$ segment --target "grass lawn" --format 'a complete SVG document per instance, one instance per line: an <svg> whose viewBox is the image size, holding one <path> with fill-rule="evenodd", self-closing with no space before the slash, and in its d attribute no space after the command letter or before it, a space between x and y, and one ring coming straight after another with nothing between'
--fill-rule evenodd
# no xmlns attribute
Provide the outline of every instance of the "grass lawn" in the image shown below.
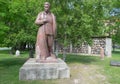
<svg viewBox="0 0 120 84"><path fill-rule="evenodd" d="M28 53L26 52L22 52L21 56L17 57L14 56L9 54L9 51L0 51L0 84L75 84L74 81L74 80L78 79L81 83L77 83L80 84L120 84L120 67L110 66L110 61L113 60L119 60L120 62L120 52L118 51L113 53L112 58L109 58L105 57L105 60L100 60L100 58L95 56L90 56L74 55L70 55L68 54L66 58L66 62L70 68L71 76L71 78L69 79L63 79L49 80L45 80L27 81L19 81L19 70L20 68L28 58ZM59 55L59 57L62 57L62 55ZM88 81L88 83L84 82L85 81ZM104 80L101 80L102 78ZM92 80L93 78L93 82ZM82 81L83 79L84 81ZM100 78L101 76L101 79Z"/></svg>

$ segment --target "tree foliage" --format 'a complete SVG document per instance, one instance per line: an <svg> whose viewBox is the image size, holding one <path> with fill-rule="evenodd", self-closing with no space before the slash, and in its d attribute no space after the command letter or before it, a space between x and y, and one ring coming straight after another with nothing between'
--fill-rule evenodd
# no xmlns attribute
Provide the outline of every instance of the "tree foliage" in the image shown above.
<svg viewBox="0 0 120 84"><path fill-rule="evenodd" d="M91 44L91 37L94 36L99 36L103 35L107 32L110 32L110 27L106 28L104 24L106 19L110 19L110 14L109 14L112 8L114 8L118 0L76 0L46 0L49 1L51 4L51 11L55 14L57 21L57 37L58 41L66 46L67 44L72 43L73 45L77 45L83 42L87 42L87 43ZM4 44L5 46L9 46L15 48L23 48L26 46L24 45L34 46L35 44L38 27L34 23L35 20L37 15L40 11L43 11L43 5L45 1L43 0L0 0L0 36L1 36L0 40L0 44ZM120 33L116 33L116 37L118 37ZM113 1L114 1L114 5L113 2Z"/></svg>
<svg viewBox="0 0 120 84"><path fill-rule="evenodd" d="M116 44L120 44L120 0L115 0L115 2L113 4L113 8L111 12L111 18L110 18L113 22L114 23L113 30L114 33L112 35L113 43Z"/></svg>
<svg viewBox="0 0 120 84"><path fill-rule="evenodd" d="M26 47L23 45L27 45L26 44L30 46L33 45L35 45L35 41L36 37L37 28L34 23L34 21L36 17L38 12L42 9L41 7L42 3L39 3L43 1L36 0L36 1L34 0L9 0L5 1L0 1L1 6L0 8L2 8L2 11L0 15L2 19L1 25L2 23L1 29L2 31L1 30L0 35L3 30L4 34L2 35L4 39L2 39L5 45L10 46L16 48ZM35 2L37 1L37 3ZM4 35L5 34L7 35Z"/></svg>
<svg viewBox="0 0 120 84"><path fill-rule="evenodd" d="M56 0L55 1L49 0L53 3L55 2L56 5L54 5L55 9L54 7L54 12L56 13L58 22L58 39L60 39L61 43L65 44L66 45L70 43L74 44L75 45L79 44L86 41L87 43L91 44L91 37L94 36L101 36L99 35L103 34L104 27L104 23L103 20L105 19L104 14L105 13L104 9L106 5L107 1L92 0L88 1L90 0L64 0L66 1Z"/></svg>

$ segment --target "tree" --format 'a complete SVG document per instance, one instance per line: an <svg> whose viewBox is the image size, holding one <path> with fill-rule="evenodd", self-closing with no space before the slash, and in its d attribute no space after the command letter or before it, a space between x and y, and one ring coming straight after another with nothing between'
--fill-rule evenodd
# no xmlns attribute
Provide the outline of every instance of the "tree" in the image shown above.
<svg viewBox="0 0 120 84"><path fill-rule="evenodd" d="M5 1L0 1L1 6L4 10L1 14L2 20L1 24L3 24L3 26L1 27L4 32L5 30L3 37L5 39L1 39L6 46L9 46L16 49L24 49L24 48L26 45L34 47L36 39L37 28L34 23L35 19L37 15L38 11L40 11L42 7L40 6L43 5L39 2L43 2L38 0L37 1L37 2L34 0L7 0L7 2ZM1 34L2 34L2 30L0 33ZM8 27L9 29L9 30L7 29ZM6 6L3 6L4 5Z"/></svg>
<svg viewBox="0 0 120 84"><path fill-rule="evenodd" d="M5 17L8 15L6 14L8 9L8 0L4 1L0 0L0 44L4 44L4 38L7 37L6 33L9 29L9 26L7 26L5 21L6 21ZM4 46L2 45L0 45L0 46Z"/></svg>
<svg viewBox="0 0 120 84"><path fill-rule="evenodd" d="M103 32L104 27L103 23L104 25L103 19L104 21L104 9L106 5L106 2L108 1L90 0L92 1L86 0L67 0L63 1L57 0L54 1L50 0L51 3L53 3L55 8L53 10L57 16L57 21L59 25L58 26L57 39L58 37L59 42L63 43L64 45L68 45L69 43L73 43L71 44L77 45L81 43L86 41L89 44L91 44L91 37L96 35L98 36L102 34Z"/></svg>
<svg viewBox="0 0 120 84"><path fill-rule="evenodd" d="M114 49L115 44L120 44L120 38L119 40L120 34L120 18L119 20L120 16L120 0L114 0L112 6L111 4L110 15L108 19L110 22L108 23L111 23L107 26L109 27L108 30L109 36L113 37L112 38L113 44L113 51Z"/></svg>
<svg viewBox="0 0 120 84"><path fill-rule="evenodd" d="M51 4L51 11L56 15L57 19L57 25L58 23L57 30L57 38L59 42L66 46L70 43L72 43L74 45L79 45L83 42L88 42L86 43L90 44L92 43L91 38L93 36L98 36L103 35L106 33L104 24L104 20L108 19L109 12L111 7L111 5L113 5L112 1L115 1L113 0L69 0L48 0ZM1 0L0 2L2 10L3 9L5 10L0 13L1 20L0 24L2 25L0 33L3 37L0 39L2 40L1 43L3 43L8 46L10 46L14 48L24 49L25 45L31 46L32 47L35 45L36 37L37 32L38 28L34 23L36 17L39 12L43 10L43 8L44 0L9 0L3 1ZM4 32L2 35L2 31ZM107 13L106 11L107 9ZM107 15L107 19L106 17Z"/></svg>

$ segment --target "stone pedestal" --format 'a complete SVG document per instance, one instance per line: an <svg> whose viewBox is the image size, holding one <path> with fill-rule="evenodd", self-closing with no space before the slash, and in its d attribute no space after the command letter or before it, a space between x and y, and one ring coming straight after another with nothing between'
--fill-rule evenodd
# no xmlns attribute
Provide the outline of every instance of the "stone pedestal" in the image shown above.
<svg viewBox="0 0 120 84"><path fill-rule="evenodd" d="M53 63L40 63L36 62L35 58L31 58L20 68L19 75L19 80L35 80L50 79L54 79L65 78L69 78L70 76L70 72L68 67L64 61L60 59L57 59L57 62Z"/></svg>

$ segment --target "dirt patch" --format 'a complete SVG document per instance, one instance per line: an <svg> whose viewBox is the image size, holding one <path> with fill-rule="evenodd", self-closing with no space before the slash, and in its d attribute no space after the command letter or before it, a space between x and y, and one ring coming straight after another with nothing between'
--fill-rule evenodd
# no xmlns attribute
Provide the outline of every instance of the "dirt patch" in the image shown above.
<svg viewBox="0 0 120 84"><path fill-rule="evenodd" d="M103 69L102 68L95 65L88 65L82 64L75 66L71 66L71 73L74 73L74 75L70 77L74 79L73 81L74 83L72 84L110 84L107 82L106 75L105 77L102 73L101 75Z"/></svg>
<svg viewBox="0 0 120 84"><path fill-rule="evenodd" d="M62 80L64 79L59 80L60 84L110 84L107 80L106 76L101 73L105 70L103 68L96 65L92 65L80 64L71 64L70 66L69 64L71 74L71 78L70 79L66 79Z"/></svg>

